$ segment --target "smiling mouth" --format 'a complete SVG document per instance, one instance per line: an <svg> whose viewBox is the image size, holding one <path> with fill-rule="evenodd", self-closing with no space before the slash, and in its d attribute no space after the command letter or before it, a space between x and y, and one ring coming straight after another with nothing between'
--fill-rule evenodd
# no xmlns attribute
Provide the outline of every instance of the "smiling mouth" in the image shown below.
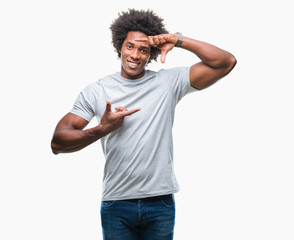
<svg viewBox="0 0 294 240"><path fill-rule="evenodd" d="M137 68L135 67L139 66L140 63L138 63L130 61L127 60L128 63L131 68Z"/></svg>

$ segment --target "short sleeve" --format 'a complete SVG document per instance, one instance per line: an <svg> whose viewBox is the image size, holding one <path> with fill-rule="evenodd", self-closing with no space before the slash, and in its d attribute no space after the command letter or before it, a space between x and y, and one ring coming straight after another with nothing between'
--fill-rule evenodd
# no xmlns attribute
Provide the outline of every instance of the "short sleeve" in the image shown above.
<svg viewBox="0 0 294 240"><path fill-rule="evenodd" d="M79 116L90 122L95 115L94 108L93 104L91 104L91 100L88 92L87 89L84 89L79 95L76 100L70 112Z"/></svg>
<svg viewBox="0 0 294 240"><path fill-rule="evenodd" d="M192 67L175 67L177 68L173 68L166 70L164 70L164 74L167 74L169 85L171 87L171 91L173 91L178 102L186 95L192 92L194 92L198 90L196 89L191 86L190 79L190 68Z"/></svg>

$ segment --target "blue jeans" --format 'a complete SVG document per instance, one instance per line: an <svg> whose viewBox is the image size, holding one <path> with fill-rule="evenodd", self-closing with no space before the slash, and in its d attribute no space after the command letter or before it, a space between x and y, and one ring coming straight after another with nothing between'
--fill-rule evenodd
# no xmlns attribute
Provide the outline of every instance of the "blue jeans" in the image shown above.
<svg viewBox="0 0 294 240"><path fill-rule="evenodd" d="M102 201L101 206L101 218L103 234L103 239L106 240L172 240L173 236L175 220L175 206L174 197L172 194L163 196L148 198L131 200L115 201Z"/></svg>

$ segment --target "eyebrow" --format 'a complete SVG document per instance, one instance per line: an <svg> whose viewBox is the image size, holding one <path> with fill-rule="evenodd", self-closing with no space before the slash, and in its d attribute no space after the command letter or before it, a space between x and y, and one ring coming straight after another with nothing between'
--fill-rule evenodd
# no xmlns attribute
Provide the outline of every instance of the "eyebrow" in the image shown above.
<svg viewBox="0 0 294 240"><path fill-rule="evenodd" d="M133 46L134 44L135 46L135 44L129 41L126 43L129 44Z"/></svg>
<svg viewBox="0 0 294 240"><path fill-rule="evenodd" d="M140 45L141 50L142 49L146 49L149 50L149 48L145 46ZM135 45L135 44L129 41L126 43L129 44L133 46Z"/></svg>

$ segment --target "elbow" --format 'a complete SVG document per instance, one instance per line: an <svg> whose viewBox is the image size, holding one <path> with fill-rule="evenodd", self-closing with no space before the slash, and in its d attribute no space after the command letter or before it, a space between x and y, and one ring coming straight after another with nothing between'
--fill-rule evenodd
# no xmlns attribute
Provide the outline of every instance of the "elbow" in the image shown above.
<svg viewBox="0 0 294 240"><path fill-rule="evenodd" d="M227 69L227 74L231 72L236 65L237 64L237 60L234 56L230 54L230 57L228 58Z"/></svg>
<svg viewBox="0 0 294 240"><path fill-rule="evenodd" d="M230 61L232 68L230 69L233 69L237 63L237 59L232 55L231 56Z"/></svg>
<svg viewBox="0 0 294 240"><path fill-rule="evenodd" d="M51 142L51 149L53 154L57 155L57 154L61 153L61 150L60 145L56 144L53 139Z"/></svg>
<svg viewBox="0 0 294 240"><path fill-rule="evenodd" d="M57 155L59 153L56 147L55 148L55 144L51 142L51 149L53 154Z"/></svg>

